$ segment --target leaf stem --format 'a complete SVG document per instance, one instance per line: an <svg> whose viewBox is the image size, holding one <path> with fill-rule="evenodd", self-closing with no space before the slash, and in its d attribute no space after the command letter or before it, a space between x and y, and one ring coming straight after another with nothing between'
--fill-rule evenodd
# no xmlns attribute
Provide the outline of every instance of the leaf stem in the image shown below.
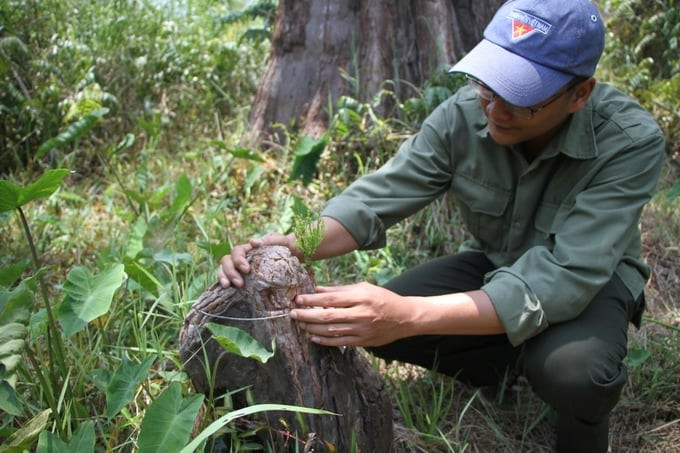
<svg viewBox="0 0 680 453"><path fill-rule="evenodd" d="M105 160L98 151L96 153L99 160L103 165L109 168L117 182L123 190L123 194L129 207L138 217L141 213L134 204L133 201L129 195L125 185L121 179L118 171L110 164L110 160Z"/></svg>
<svg viewBox="0 0 680 453"><path fill-rule="evenodd" d="M643 318L644 321L653 323L674 331L679 332L680 332L680 327L649 317L645 316Z"/></svg>
<svg viewBox="0 0 680 453"><path fill-rule="evenodd" d="M41 386L45 392L45 396L54 416L55 424L60 433L60 437L65 438L65 428L62 423L57 403L54 396L54 384L46 379L42 371L41 364L36 357L36 353L31 349L30 345L26 341L25 348L29 362L32 364L39 382L40 382Z"/></svg>
<svg viewBox="0 0 680 453"><path fill-rule="evenodd" d="M23 211L20 206L16 208L19 213L21 221L29 246L36 271L36 275L45 307L48 319L47 340L48 350L54 352L57 357L56 361L62 375L67 375L64 348L53 311L50 302L46 286L39 271L41 266L33 238L27 220ZM50 361L50 374L53 388L57 388L57 376L54 369L54 361Z"/></svg>

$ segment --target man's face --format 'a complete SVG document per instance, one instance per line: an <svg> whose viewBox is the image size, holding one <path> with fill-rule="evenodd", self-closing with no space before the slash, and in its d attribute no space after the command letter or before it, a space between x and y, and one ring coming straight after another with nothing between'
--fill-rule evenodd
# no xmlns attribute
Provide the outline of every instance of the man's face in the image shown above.
<svg viewBox="0 0 680 453"><path fill-rule="evenodd" d="M553 95L538 105L527 108L522 108L509 104L486 87L487 93L477 88L479 101L488 120L489 130L491 136L498 144L506 146L524 143L530 149L537 152L557 133L562 125L571 114L577 112L584 106L588 96L581 103L581 98L577 96L586 82L591 81L594 86L594 79L580 80L568 84Z"/></svg>

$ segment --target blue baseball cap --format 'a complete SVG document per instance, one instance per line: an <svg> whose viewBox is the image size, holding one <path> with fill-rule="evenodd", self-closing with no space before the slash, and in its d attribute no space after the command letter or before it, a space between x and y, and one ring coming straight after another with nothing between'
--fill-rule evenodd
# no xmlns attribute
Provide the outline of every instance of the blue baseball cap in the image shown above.
<svg viewBox="0 0 680 453"><path fill-rule="evenodd" d="M604 24L596 6L590 0L510 0L502 5L484 31L483 40L451 68L450 72L460 72L468 74L481 81L509 103L524 107L538 104L551 96L576 76L593 76L604 47Z"/></svg>

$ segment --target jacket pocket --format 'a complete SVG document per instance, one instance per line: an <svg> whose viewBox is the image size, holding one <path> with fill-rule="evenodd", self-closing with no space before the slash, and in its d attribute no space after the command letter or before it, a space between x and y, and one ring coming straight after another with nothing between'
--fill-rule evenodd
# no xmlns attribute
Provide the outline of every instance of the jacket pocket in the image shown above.
<svg viewBox="0 0 680 453"><path fill-rule="evenodd" d="M489 186L461 175L455 175L452 187L452 194L455 198L462 218L468 230L486 251L492 250L497 251L502 249L505 239L507 211L511 198L511 192Z"/></svg>

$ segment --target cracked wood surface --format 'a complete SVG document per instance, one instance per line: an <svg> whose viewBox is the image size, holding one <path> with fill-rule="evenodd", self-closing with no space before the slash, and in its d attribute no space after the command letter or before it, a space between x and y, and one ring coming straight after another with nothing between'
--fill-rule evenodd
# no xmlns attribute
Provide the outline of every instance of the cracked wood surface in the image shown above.
<svg viewBox="0 0 680 453"><path fill-rule="evenodd" d="M331 411L340 415L304 415L307 434L295 414L285 412L265 413L269 429L262 433L263 438L276 443L281 452L292 447L290 439L280 433L287 431L305 436L314 432L315 451L351 451L351 438L355 439L355 451L374 452L389 451L392 440L392 404L383 380L370 364L363 352L354 348L341 349L320 346L309 341L306 334L286 314L293 308L295 295L314 292L314 280L287 248L278 246L254 248L248 255L252 271L245 276L244 288L224 288L215 283L196 301L187 316L180 334L180 358L197 391L207 393L212 379L216 397L225 392L248 387L256 403L273 403L305 406ZM236 327L246 332L267 348L275 341L277 353L265 364L229 353L213 340L205 324L209 322ZM238 392L233 397L235 407L246 406L245 392Z"/></svg>

